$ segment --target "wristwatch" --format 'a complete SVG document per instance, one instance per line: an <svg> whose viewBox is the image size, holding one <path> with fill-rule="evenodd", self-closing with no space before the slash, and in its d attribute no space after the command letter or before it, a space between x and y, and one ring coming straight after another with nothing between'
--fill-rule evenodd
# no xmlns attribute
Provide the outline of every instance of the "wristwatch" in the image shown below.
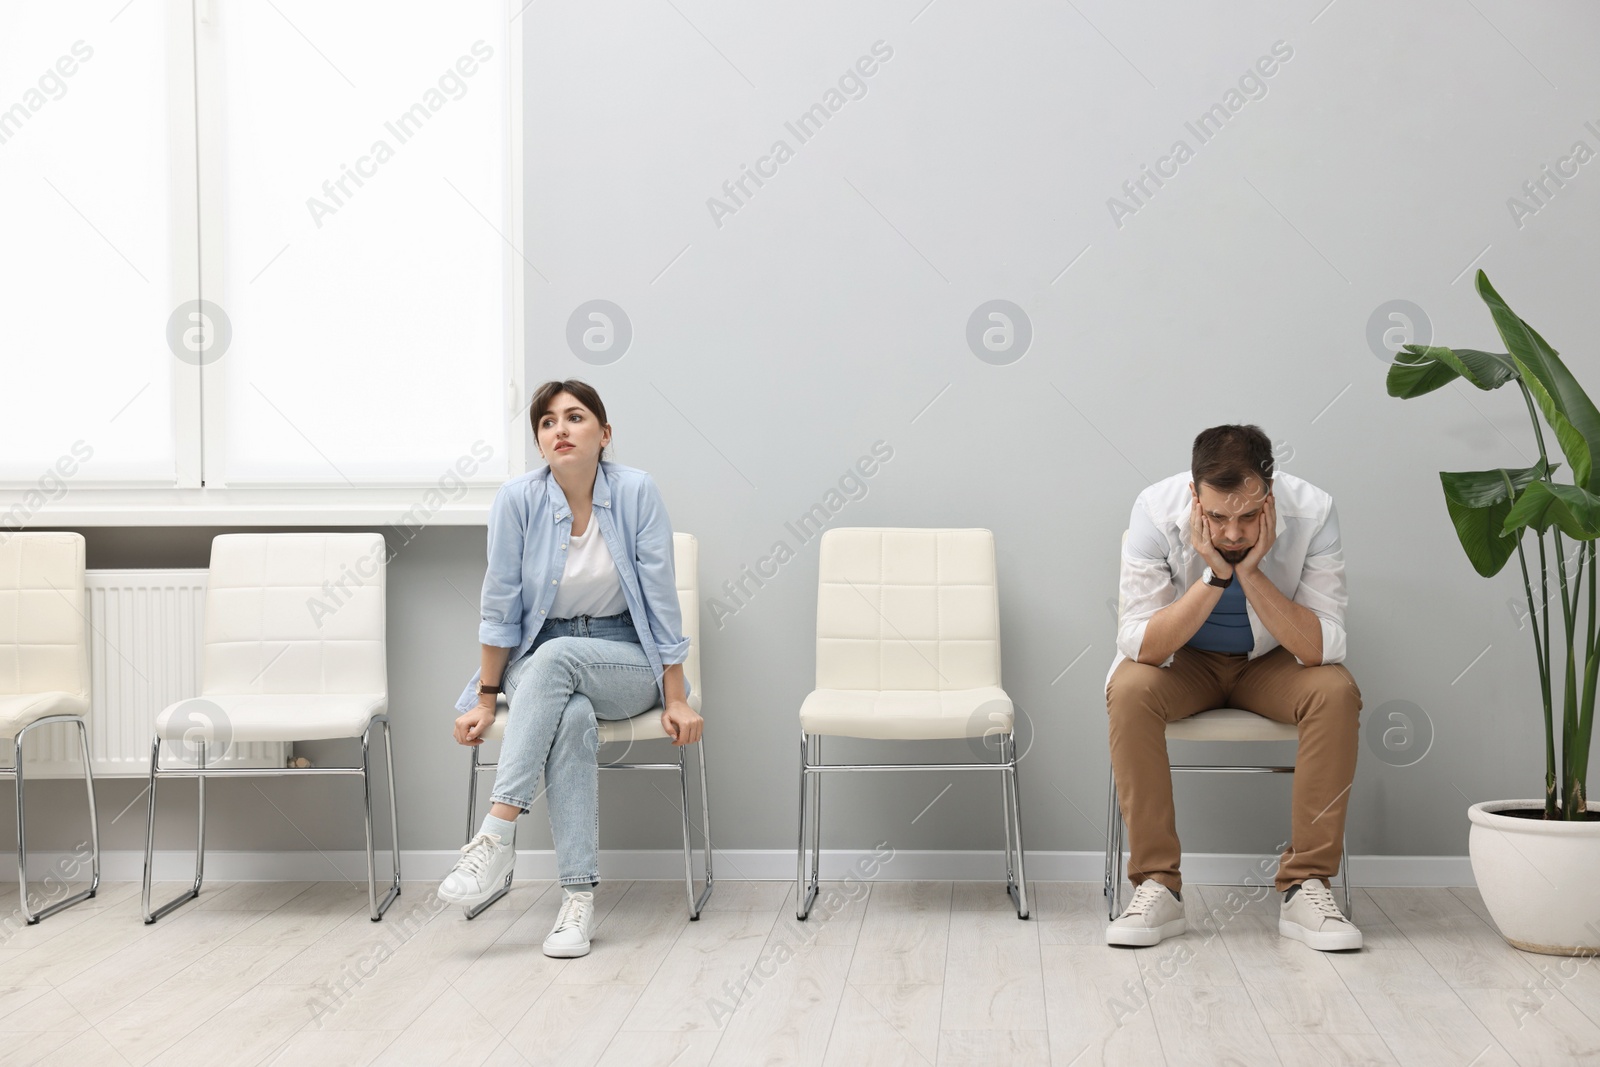
<svg viewBox="0 0 1600 1067"><path fill-rule="evenodd" d="M480 684L478 691L480 695L501 694L503 691L501 686L497 684L492 686Z"/></svg>
<svg viewBox="0 0 1600 1067"><path fill-rule="evenodd" d="M1234 575L1230 574L1226 579L1219 578L1214 572L1211 567L1207 566L1204 570L1202 576L1202 581L1206 584L1215 587L1224 589L1230 586L1234 580Z"/></svg>

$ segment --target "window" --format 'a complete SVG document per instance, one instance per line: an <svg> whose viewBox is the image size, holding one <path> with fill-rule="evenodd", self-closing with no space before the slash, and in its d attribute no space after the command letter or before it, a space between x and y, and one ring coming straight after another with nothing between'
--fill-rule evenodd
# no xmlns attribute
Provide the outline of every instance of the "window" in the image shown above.
<svg viewBox="0 0 1600 1067"><path fill-rule="evenodd" d="M7 4L0 17L0 138L0 192L38 209L15 215L0 254L6 387L0 394L0 505L12 505L76 446L80 460L31 523L70 521L276 521L380 521L397 516L443 482L454 490L442 521L479 521L496 485L525 465L526 429L518 414L521 389L520 56L510 5L249 0L146 0L66 5L41 2Z"/></svg>
<svg viewBox="0 0 1600 1067"><path fill-rule="evenodd" d="M9 484L35 482L66 456L75 483L176 484L178 460L173 428L181 413L178 386L199 384L173 358L163 338L173 293L195 284L193 257L181 254L184 239L193 247L193 138L183 138L183 86L169 83L169 73L189 53L156 4L134 5L113 23L68 4L25 3L0 9L0 196L8 206L0 255L0 357L4 364L0 404L0 479ZM192 207L186 216L178 205L186 193Z"/></svg>

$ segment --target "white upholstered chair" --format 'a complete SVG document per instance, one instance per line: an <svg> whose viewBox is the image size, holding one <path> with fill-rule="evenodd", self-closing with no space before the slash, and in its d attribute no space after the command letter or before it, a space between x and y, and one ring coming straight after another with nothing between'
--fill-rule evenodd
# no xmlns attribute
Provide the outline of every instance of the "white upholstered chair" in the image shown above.
<svg viewBox="0 0 1600 1067"><path fill-rule="evenodd" d="M675 762L646 763L601 761L599 765L602 770L673 770L679 775L685 886L689 920L697 921L714 887L708 792L703 738L691 746L677 747ZM688 702L697 713L702 710L698 584L698 541L692 534L674 531L674 571L684 635L691 642L683 670L690 687ZM634 743L669 739L659 720L664 708L658 707L637 716L621 720L596 720L600 744L625 743L624 759ZM694 884L689 808L687 753L692 746L698 755L705 883L697 895ZM479 773L496 770L499 764L481 759L482 745L472 746L466 834L469 841L478 829L477 801ZM504 693L498 698L495 722L485 734L485 741L502 741L509 709ZM466 910L466 917L471 920L508 892L515 873L513 868L500 889L487 900Z"/></svg>
<svg viewBox="0 0 1600 1067"><path fill-rule="evenodd" d="M1201 712L1167 724L1165 732L1167 740L1215 742L1297 742L1299 732L1294 724L1280 722L1246 710L1226 707ZM1108 902L1108 916L1114 920L1120 913L1124 824L1121 818L1114 770L1108 770L1108 820L1103 892ZM1294 774L1294 765L1233 765L1174 763L1168 762L1173 772ZM1351 917L1348 849L1342 845L1343 872L1341 878L1345 916ZM1119 590L1118 611L1119 629L1123 603ZM1124 530L1122 541L1125 550L1128 532Z"/></svg>
<svg viewBox="0 0 1600 1067"><path fill-rule="evenodd" d="M16 801L18 874L22 917L31 925L56 912L96 895L100 874L100 854L93 778L85 718L91 706L85 589L85 541L81 534L66 532L0 532L0 735L12 739L14 762L10 768L0 767L0 775L13 777ZM34 911L28 898L23 756L25 736L34 729L53 723L70 723L77 728L84 768L92 852L92 870L89 888Z"/></svg>
<svg viewBox="0 0 1600 1067"><path fill-rule="evenodd" d="M1001 774L1005 835L1006 888L1021 920L1028 917L1019 799L1013 704L1001 686L998 605L993 534L984 529L836 528L823 533L820 544L815 687L800 708L801 742L799 840L797 847L797 918L807 918L819 885L821 784L824 773L929 770L989 770ZM827 764L821 756L824 736L863 738L897 742L938 739L997 739L997 762L972 763ZM806 867L808 817L810 834L809 879Z"/></svg>
<svg viewBox="0 0 1600 1067"><path fill-rule="evenodd" d="M207 583L201 695L169 706L157 716L152 744L142 898L143 921L150 924L200 893L205 844L205 782L209 777L359 775L363 790L368 876L369 918L376 923L401 890L393 760L387 704L385 629L387 548L377 533L222 534L213 540ZM184 894L152 911L150 903L158 779L196 777L199 809L194 885ZM206 768L208 747L224 752L230 742L280 742L359 738L360 766L296 768ZM393 879L382 901L377 895L369 748L374 728L381 726L387 770L392 837ZM163 741L180 746L196 766L160 766Z"/></svg>

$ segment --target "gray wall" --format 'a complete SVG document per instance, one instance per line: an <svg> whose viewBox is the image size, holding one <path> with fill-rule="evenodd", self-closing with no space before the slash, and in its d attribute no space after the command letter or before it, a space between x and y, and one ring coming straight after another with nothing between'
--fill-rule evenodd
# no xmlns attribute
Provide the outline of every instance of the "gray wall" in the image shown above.
<svg viewBox="0 0 1600 1067"><path fill-rule="evenodd" d="M998 537L1005 683L1036 731L1022 768L1029 849L1099 849L1107 762L1102 679L1112 656L1117 540L1140 488L1185 466L1194 433L1220 421L1258 422L1278 442L1282 467L1327 488L1339 500L1351 588L1349 663L1365 694L1364 735L1348 835L1356 854L1465 854L1468 802L1537 793L1542 766L1530 638L1508 606L1522 595L1514 575L1478 580L1453 539L1435 472L1531 463L1534 448L1519 397L1455 388L1405 404L1388 398L1368 322L1391 299L1420 304L1441 344L1500 348L1467 269L1479 267L1595 387L1594 232L1600 217L1600 162L1583 167L1536 212L1514 220L1507 200L1580 141L1600 150L1600 76L1586 51L1600 27L1593 5L1422 0L1178 5L910 2L755 5L697 2L534 4L520 16L525 31L529 380L583 376L608 400L618 459L654 473L678 527L699 535L707 597L784 539L798 554L719 627L705 615L703 665L719 846L787 848L793 840L797 706L810 687L817 552L787 531L878 440L894 453L832 525L984 526ZM427 529L390 568L391 688L399 751L405 848L448 849L460 844L466 756L448 740L449 706L475 661L473 597L482 575L483 530ZM997 848L999 814L993 784L958 777L927 817L913 820L950 779L931 776L839 782L830 799L829 845L937 849ZM342 783L260 783L288 821L243 782L219 785L212 847L280 849L317 848L358 848L361 824L326 806ZM1286 780L1182 781L1180 827L1189 851L1270 851L1288 831ZM607 779L602 807L606 848L673 846L676 814L645 781ZM91 566L203 564L211 530L88 530ZM1023 358L999 366L977 359L966 340L968 316L992 298L1020 305L1034 334ZM619 304L633 327L626 352L578 359L567 342L569 316L595 298ZM894 52L805 144L786 128L881 39ZM1294 52L1206 144L1187 128L1281 40ZM1107 202L1181 138L1194 153L1118 227ZM794 155L719 222L706 202L782 138ZM1395 703L1433 736L1421 760L1379 744ZM108 848L135 848L140 805L107 833ZM135 782L102 787L107 819L138 794ZM40 847L68 847L67 826L45 822ZM518 844L548 845L539 812ZM39 784L73 809L69 783ZM186 842L175 816L167 846Z"/></svg>

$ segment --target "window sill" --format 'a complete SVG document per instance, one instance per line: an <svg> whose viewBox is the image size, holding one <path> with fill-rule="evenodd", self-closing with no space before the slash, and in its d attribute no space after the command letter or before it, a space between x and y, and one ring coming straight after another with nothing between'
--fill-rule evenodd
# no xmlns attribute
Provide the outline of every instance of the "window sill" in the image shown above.
<svg viewBox="0 0 1600 1067"><path fill-rule="evenodd" d="M95 527L267 526L380 526L405 527L486 525L490 504L499 486L471 486L449 497L432 487L347 488L329 487L198 489L72 489L56 500L39 501L37 493L0 489L0 533L14 530Z"/></svg>

